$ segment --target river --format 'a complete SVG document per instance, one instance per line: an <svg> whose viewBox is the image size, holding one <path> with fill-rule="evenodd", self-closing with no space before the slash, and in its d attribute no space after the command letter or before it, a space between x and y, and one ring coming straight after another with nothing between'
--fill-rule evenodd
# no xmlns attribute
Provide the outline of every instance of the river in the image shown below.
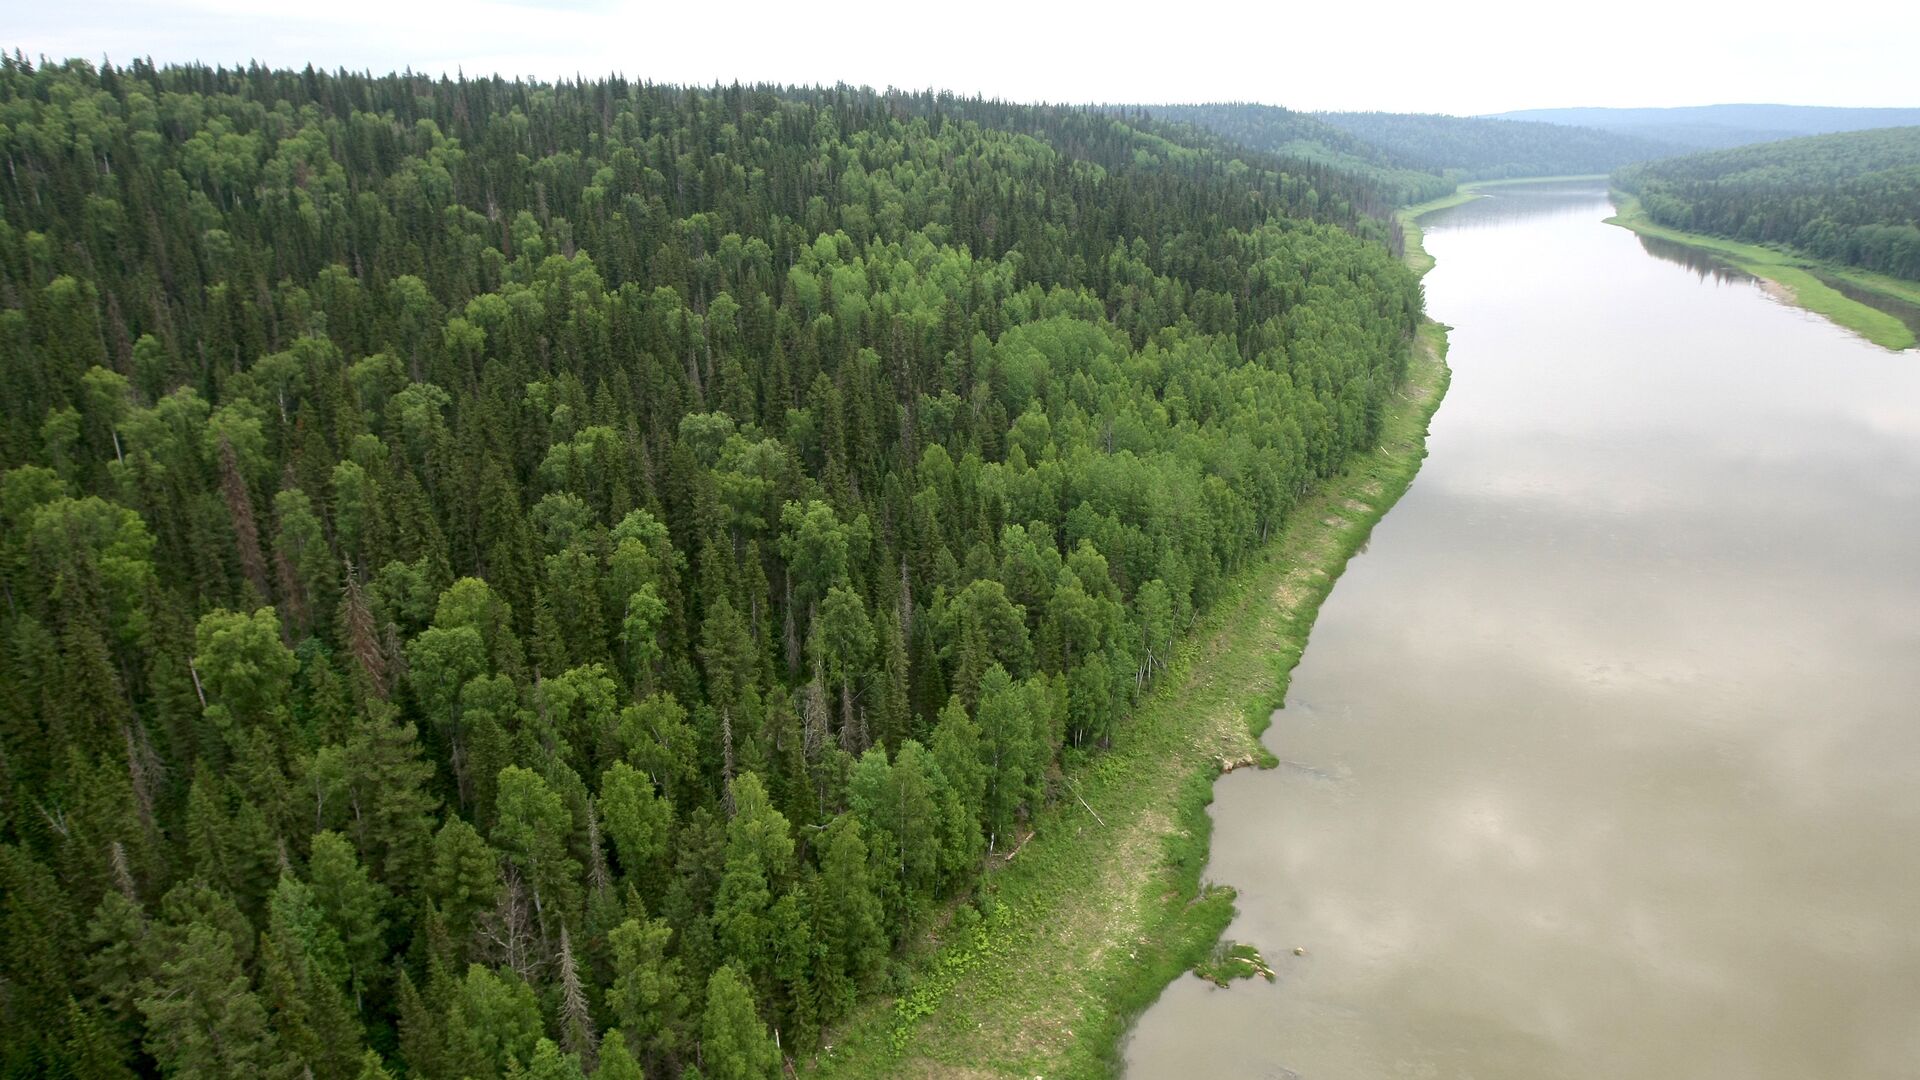
<svg viewBox="0 0 1920 1080"><path fill-rule="evenodd" d="M1598 183L1509 187L1427 219L1429 313L1451 326L1452 387L1434 422L1424 469L1335 587L1265 741L1283 765L1219 780L1209 880L1236 886L1240 913L1226 936L1262 948L1279 977L1221 988L1183 977L1141 1018L1124 1049L1129 1077L1474 1078L1908 1078L1920 1076L1920 352L1889 353L1771 297L1753 281L1656 256L1634 234L1602 223L1611 210Z"/></svg>

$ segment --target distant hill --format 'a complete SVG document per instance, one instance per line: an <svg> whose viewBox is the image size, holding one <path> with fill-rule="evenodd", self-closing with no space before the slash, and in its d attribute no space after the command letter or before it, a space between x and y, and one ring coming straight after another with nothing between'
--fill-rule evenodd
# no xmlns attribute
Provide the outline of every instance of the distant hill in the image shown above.
<svg viewBox="0 0 1920 1080"><path fill-rule="evenodd" d="M1486 119L1526 121L1579 126L1701 150L1721 149L1803 136L1920 124L1920 108L1844 108L1763 104L1726 104L1675 108L1575 108L1522 110L1489 115Z"/></svg>
<svg viewBox="0 0 1920 1080"><path fill-rule="evenodd" d="M1557 123L1420 114L1370 112L1314 113L1314 118L1383 150L1405 166L1454 174L1466 179L1606 173L1629 163L1682 153L1687 147L1623 133Z"/></svg>
<svg viewBox="0 0 1920 1080"><path fill-rule="evenodd" d="M1639 197L1644 212L1658 224L1681 230L1712 234L1752 243L1784 244L1828 260L1920 281L1920 126L1827 134L1685 156L1628 167L1615 175L1615 185Z"/></svg>
<svg viewBox="0 0 1920 1080"><path fill-rule="evenodd" d="M1160 121L1189 125L1254 151L1314 162L1367 180L1401 203L1419 202L1453 191L1457 179L1442 175L1442 170L1421 165L1309 114L1257 103L1215 103L1194 105L1136 105L1111 107L1131 117L1144 115Z"/></svg>

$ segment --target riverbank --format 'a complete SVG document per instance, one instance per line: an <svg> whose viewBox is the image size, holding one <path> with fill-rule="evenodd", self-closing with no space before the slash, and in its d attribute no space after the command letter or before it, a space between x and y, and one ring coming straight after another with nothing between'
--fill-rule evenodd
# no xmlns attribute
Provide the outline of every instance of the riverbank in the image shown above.
<svg viewBox="0 0 1920 1080"><path fill-rule="evenodd" d="M1480 197L1476 190L1477 185L1462 185L1454 193L1397 210L1394 218L1401 230L1403 245L1403 261L1418 275L1423 276L1434 267L1435 261L1424 249L1422 229L1416 224L1419 218L1430 213L1466 203Z"/></svg>
<svg viewBox="0 0 1920 1080"><path fill-rule="evenodd" d="M1845 294L1821 278L1837 279L1865 291L1911 305L1920 305L1920 285L1767 247L1672 229L1653 222L1633 196L1615 191L1616 214L1605 221L1640 234L1677 243L1709 253L1736 268L1778 286L1786 300L1861 335L1873 343L1892 350L1910 349L1916 345L1916 333L1902 319Z"/></svg>
<svg viewBox="0 0 1920 1080"><path fill-rule="evenodd" d="M898 997L869 1005L844 1027L815 1061L813 1071L827 1076L1103 1076L1111 1073L1125 1027L1173 981L1207 958L1233 915L1233 891L1200 885L1208 851L1213 780L1239 764L1272 763L1257 737L1282 701L1321 602L1377 522L1403 493L1424 459L1427 426L1448 385L1445 328L1428 321L1413 343L1406 382L1387 414L1378 451L1357 457L1293 510L1287 525L1184 641L1171 667L1105 752L1069 773L1068 792L1040 814L1035 837L986 874L977 913L967 907L908 961L909 981Z"/></svg>
<svg viewBox="0 0 1920 1080"><path fill-rule="evenodd" d="M1453 193L1425 202L1404 207L1394 213L1402 233L1404 260L1417 274L1423 275L1433 267L1435 261L1425 251L1420 239L1421 231L1416 223L1418 218L1436 211L1463 204L1480 197L1483 189L1530 184L1587 180L1606 180L1606 174L1581 174L1561 176L1512 178L1472 181L1460 185Z"/></svg>

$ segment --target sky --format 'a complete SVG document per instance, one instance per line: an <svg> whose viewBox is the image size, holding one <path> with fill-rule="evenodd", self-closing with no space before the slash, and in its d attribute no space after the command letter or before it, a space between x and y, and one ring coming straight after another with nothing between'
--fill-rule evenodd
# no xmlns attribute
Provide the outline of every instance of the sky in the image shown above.
<svg viewBox="0 0 1920 1080"><path fill-rule="evenodd" d="M278 66L516 75L546 79L614 73L659 82L845 83L908 89L936 88L1023 101L1136 103L1254 101L1300 109L1472 113L1565 106L1665 106L1740 102L1920 107L1914 43L1920 40L1920 3L1897 0L1833 0L1812 13L1802 0L1612 0L1604 5L1521 0L1410 3L1406 0L1055 4L998 0L938 4L860 0L700 3L645 0L344 0L272 5L236 0L0 1L0 47L38 57L242 64L252 59Z"/></svg>

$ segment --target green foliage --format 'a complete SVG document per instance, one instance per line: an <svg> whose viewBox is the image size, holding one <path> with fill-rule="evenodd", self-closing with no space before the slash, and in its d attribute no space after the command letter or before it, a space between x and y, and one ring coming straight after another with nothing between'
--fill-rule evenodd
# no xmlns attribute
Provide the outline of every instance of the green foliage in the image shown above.
<svg viewBox="0 0 1920 1080"><path fill-rule="evenodd" d="M721 966L709 980L701 1030L701 1054L702 1076L720 1080L767 1080L778 1073L779 1054L771 1035L755 1012L753 1000L746 983L731 966Z"/></svg>
<svg viewBox="0 0 1920 1080"><path fill-rule="evenodd" d="M585 1074L578 1056L570 1053L563 1053L552 1040L542 1038L536 1043L532 1058L523 1068L517 1060L506 1075L514 1080L585 1080Z"/></svg>
<svg viewBox="0 0 1920 1080"><path fill-rule="evenodd" d="M1416 202L1450 189L1454 181L1439 175L1444 167L1418 164L1374 141L1350 133L1329 118L1256 103L1221 103L1197 105L1157 105L1137 108L1163 120L1190 125L1249 148L1271 154L1319 162L1366 178L1396 203Z"/></svg>
<svg viewBox="0 0 1920 1080"><path fill-rule="evenodd" d="M269 901L269 931L262 937L261 983L272 1024L287 1055L306 1064L318 1076L345 1080L356 1075L361 1064L355 1052L365 1039L345 990L352 977L352 966L345 943L316 899L313 889L291 877L283 877Z"/></svg>
<svg viewBox="0 0 1920 1080"><path fill-rule="evenodd" d="M349 843L337 833L324 832L314 835L308 871L315 902L329 926L342 943L349 984L356 997L362 994L383 969L388 950L384 937L387 888L370 880Z"/></svg>
<svg viewBox="0 0 1920 1080"><path fill-rule="evenodd" d="M1821 135L1668 159L1621 170L1614 178L1617 186L1637 196L1642 209L1658 225L1751 243L1785 245L1824 260L1920 281L1920 126Z"/></svg>
<svg viewBox="0 0 1920 1080"><path fill-rule="evenodd" d="M729 785L734 812L728 823L725 865L714 907L714 918L723 948L755 983L768 982L777 930L773 910L777 893L784 891L793 873L794 845L787 820L770 804L760 777L748 771Z"/></svg>
<svg viewBox="0 0 1920 1080"><path fill-rule="evenodd" d="M167 1074L239 1079L249 1077L292 1075L291 1062L282 1057L264 1009L228 937L211 926L196 923L160 963L147 995L138 1002L147 1024L144 1048Z"/></svg>
<svg viewBox="0 0 1920 1080"><path fill-rule="evenodd" d="M813 977L820 988L821 1006L827 1019L835 1018L850 1008L860 985L878 961L886 938L881 907L872 885L870 857L857 817L843 816L833 822L822 841L821 871L816 881L816 894L813 905L819 954Z"/></svg>
<svg viewBox="0 0 1920 1080"><path fill-rule="evenodd" d="M281 642L279 621L273 608L260 608L250 615L219 610L202 617L196 629L195 668L223 724L260 724L279 714L289 694L291 677L298 671L298 662Z"/></svg>
<svg viewBox="0 0 1920 1080"><path fill-rule="evenodd" d="M110 1061L133 1074L562 1077L598 1063L602 1071L764 1076L779 1066L773 1032L799 1057L880 982L888 955L1045 813L1064 745L1076 760L1121 737L1175 642L1307 491L1374 447L1421 306L1417 281L1393 259L1382 174L1262 152L1152 117L869 90L520 83L338 73L30 63L0 60L0 344L13 378L0 409L0 900L0 1073L30 1075Z"/></svg>
<svg viewBox="0 0 1920 1080"><path fill-rule="evenodd" d="M468 822L458 817L449 817L434 839L431 869L424 884L427 897L438 909L450 932L461 939L465 938L476 916L491 909L497 901L500 884L497 854Z"/></svg>
<svg viewBox="0 0 1920 1080"><path fill-rule="evenodd" d="M669 954L672 929L663 919L645 922L631 916L610 932L608 938L613 960L614 977L606 992L607 1006L619 1027L609 1031L603 1043L603 1060L615 1044L623 1044L655 1059L674 1053L681 1045L688 1006L688 996L680 961Z"/></svg>
<svg viewBox="0 0 1920 1080"><path fill-rule="evenodd" d="M598 804L606 834L612 842L623 872L637 884L655 879L666 865L673 822L671 804L656 793L653 783L646 775L623 761L616 761L601 778Z"/></svg>
<svg viewBox="0 0 1920 1080"><path fill-rule="evenodd" d="M530 889L542 918L549 902L563 911L571 909L581 876L581 866L568 849L573 820L562 795L536 772L519 766L509 766L500 772L497 820L489 838Z"/></svg>
<svg viewBox="0 0 1920 1080"><path fill-rule="evenodd" d="M1419 168L1448 173L1464 180L1604 174L1629 163L1664 157L1681 151L1677 143L1572 124L1496 118L1371 112L1314 114L1322 121L1382 149Z"/></svg>
<svg viewBox="0 0 1920 1080"><path fill-rule="evenodd" d="M598 1080L644 1080L643 1070L628 1050L619 1029L609 1031L600 1055L597 1068L593 1075Z"/></svg>
<svg viewBox="0 0 1920 1080"><path fill-rule="evenodd" d="M1423 456L1426 426L1446 384L1443 329L1428 323L1420 337L1421 358L1402 397L1385 419L1382 450L1304 501L1265 559L1226 587L1179 648L1171 668L1108 753L1068 765L1078 797L1052 802L1034 817L1038 832L981 883L976 916L961 907L934 947L908 959L903 987L889 1007L863 1010L837 1032L830 1071L838 1077L890 1077L915 1069L1081 1077L1113 1075L1121 1038L1135 1015L1209 954L1234 915L1232 889L1202 886L1211 823L1207 810L1225 753L1262 755L1257 737L1284 697L1320 605L1378 520L1408 486ZM1080 799L1097 808L1106 825L1094 820Z"/></svg>
<svg viewBox="0 0 1920 1080"><path fill-rule="evenodd" d="M1223 940L1217 944L1207 958L1194 967L1194 975L1226 988L1233 980L1260 977L1269 982L1276 981L1276 973L1269 967L1256 947L1243 943L1228 942Z"/></svg>
<svg viewBox="0 0 1920 1080"><path fill-rule="evenodd" d="M544 1026L534 991L514 973L499 974L478 965L470 966L463 981L450 990L452 999L444 1027L455 1067L451 1075L487 1080L512 1075L513 1067L532 1060Z"/></svg>

